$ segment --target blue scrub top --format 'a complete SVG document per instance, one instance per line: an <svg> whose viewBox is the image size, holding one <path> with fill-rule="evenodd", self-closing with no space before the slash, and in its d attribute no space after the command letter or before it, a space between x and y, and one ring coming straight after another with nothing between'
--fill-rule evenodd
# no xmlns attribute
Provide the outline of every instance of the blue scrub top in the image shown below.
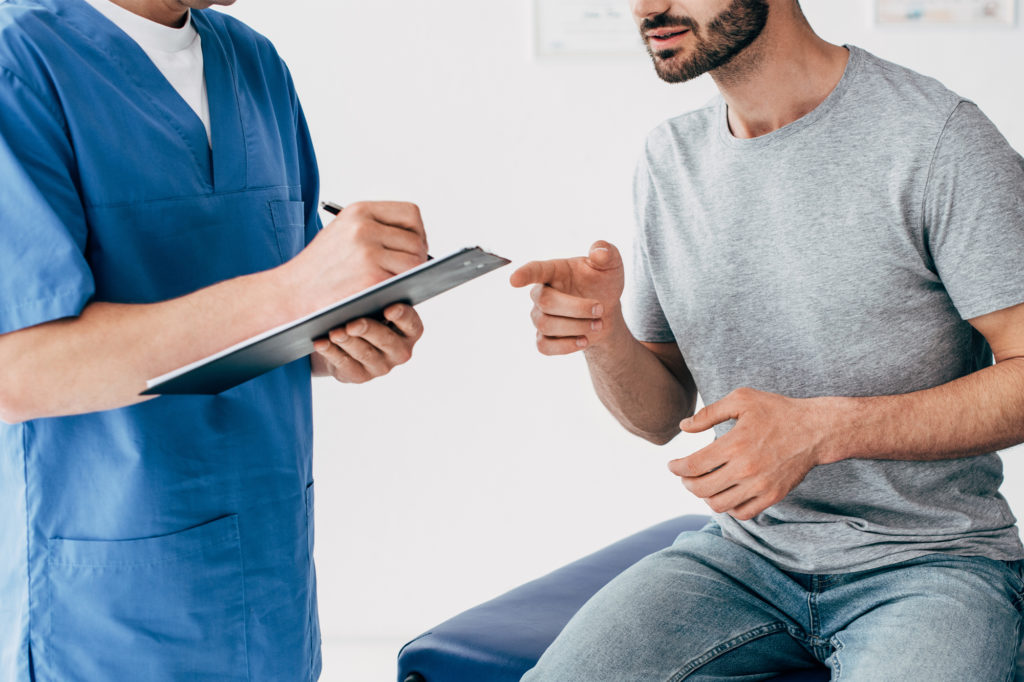
<svg viewBox="0 0 1024 682"><path fill-rule="evenodd" d="M313 561L310 366L304 359L214 397L165 397L119 410L0 427L0 680L72 682L216 680L309 680L319 676L320 654ZM309 134L287 69L269 41L234 19L209 11L192 11L193 22L201 35L212 120L212 152L202 123L136 44L83 0L10 0L0 4L0 334L77 314L90 302L149 303L176 297L222 280L275 267L295 255L317 233L317 171Z"/></svg>

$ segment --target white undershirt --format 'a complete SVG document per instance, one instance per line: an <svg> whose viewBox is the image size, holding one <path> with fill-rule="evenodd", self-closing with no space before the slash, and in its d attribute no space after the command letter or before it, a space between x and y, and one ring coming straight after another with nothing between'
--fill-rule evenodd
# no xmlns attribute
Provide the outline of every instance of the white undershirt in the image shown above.
<svg viewBox="0 0 1024 682"><path fill-rule="evenodd" d="M203 123L209 141L211 141L211 130L208 95L203 67L203 58L200 36L191 22L190 9L183 28L171 28L133 13L107 0L85 0L116 25L137 43Z"/></svg>

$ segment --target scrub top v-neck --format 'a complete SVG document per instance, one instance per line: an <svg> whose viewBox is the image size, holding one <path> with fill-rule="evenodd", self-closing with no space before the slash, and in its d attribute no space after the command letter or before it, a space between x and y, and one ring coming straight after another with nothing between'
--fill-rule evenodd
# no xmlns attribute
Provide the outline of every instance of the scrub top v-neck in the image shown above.
<svg viewBox="0 0 1024 682"><path fill-rule="evenodd" d="M170 27L143 17L121 7L110 0L84 0L92 7L101 13L137 43L179 94L202 121L210 139L210 123L208 99L204 72L201 39L191 19L191 12L187 10L181 27Z"/></svg>
<svg viewBox="0 0 1024 682"><path fill-rule="evenodd" d="M51 682L126 680L312 680L320 674L320 650L313 561L310 367L299 361L216 396L176 396L100 413L0 426L0 680ZM309 135L289 73L269 41L232 18L210 11L192 11L192 20L201 38L210 106L212 148L201 120L134 41L83 0L10 0L0 4L0 274L0 334L79 314L89 302L147 303L171 299L223 280L275 267L297 254L316 234L317 171Z"/></svg>

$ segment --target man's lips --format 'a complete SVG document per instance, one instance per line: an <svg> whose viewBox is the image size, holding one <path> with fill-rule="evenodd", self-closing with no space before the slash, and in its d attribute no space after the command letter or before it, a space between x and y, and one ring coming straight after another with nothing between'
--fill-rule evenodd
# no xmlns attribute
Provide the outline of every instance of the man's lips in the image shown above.
<svg viewBox="0 0 1024 682"><path fill-rule="evenodd" d="M690 28L672 27L648 31L646 37L653 45L664 46L674 42L682 38L690 32Z"/></svg>

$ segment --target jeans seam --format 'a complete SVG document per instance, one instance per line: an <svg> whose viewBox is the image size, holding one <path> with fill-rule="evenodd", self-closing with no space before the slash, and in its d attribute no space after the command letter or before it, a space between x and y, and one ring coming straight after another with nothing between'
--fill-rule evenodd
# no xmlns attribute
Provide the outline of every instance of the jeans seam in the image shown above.
<svg viewBox="0 0 1024 682"><path fill-rule="evenodd" d="M668 682L682 682L689 674L738 646L771 634L788 631L788 626L784 623L778 622L757 627L718 645L686 663L669 678Z"/></svg>
<svg viewBox="0 0 1024 682"><path fill-rule="evenodd" d="M1016 663L1018 651L1021 645L1021 633L1022 625L1024 625L1024 618L1020 617L1017 620L1015 631L1017 644L1018 649L1014 650L1008 673L1005 682L1014 682L1016 675Z"/></svg>
<svg viewBox="0 0 1024 682"><path fill-rule="evenodd" d="M839 653L843 650L845 646L837 634L831 638L831 641L834 649L832 654L829 658L834 662L834 666L830 666L832 670L831 682L837 682L840 680L842 672L841 668L842 668L839 657Z"/></svg>

